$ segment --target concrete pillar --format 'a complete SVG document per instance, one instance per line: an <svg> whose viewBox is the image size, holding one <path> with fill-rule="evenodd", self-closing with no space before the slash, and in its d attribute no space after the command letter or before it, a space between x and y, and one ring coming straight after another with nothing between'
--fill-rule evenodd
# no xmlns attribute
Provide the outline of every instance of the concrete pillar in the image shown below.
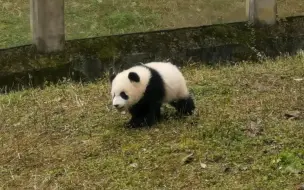
<svg viewBox="0 0 304 190"><path fill-rule="evenodd" d="M277 4L276 0L246 0L246 14L249 22L253 24L262 25L271 25L276 23L277 15Z"/></svg>
<svg viewBox="0 0 304 190"><path fill-rule="evenodd" d="M36 46L38 51L44 53L59 51L63 50L64 46L65 38L64 12L64 0L30 0L31 12L31 19L30 19L32 34L33 42Z"/></svg>

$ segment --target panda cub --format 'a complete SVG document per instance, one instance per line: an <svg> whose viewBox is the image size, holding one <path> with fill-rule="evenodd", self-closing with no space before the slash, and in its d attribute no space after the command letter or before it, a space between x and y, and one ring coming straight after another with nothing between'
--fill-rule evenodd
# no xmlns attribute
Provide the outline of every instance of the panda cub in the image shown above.
<svg viewBox="0 0 304 190"><path fill-rule="evenodd" d="M161 107L163 103L168 103L176 109L179 114L186 115L192 115L195 108L194 101L190 95L183 75L177 67L169 62L152 62L132 67L117 74L110 75L112 103L115 108L121 111L124 110L129 111L132 117L128 124L129 127L151 126L160 120L161 114Z"/></svg>

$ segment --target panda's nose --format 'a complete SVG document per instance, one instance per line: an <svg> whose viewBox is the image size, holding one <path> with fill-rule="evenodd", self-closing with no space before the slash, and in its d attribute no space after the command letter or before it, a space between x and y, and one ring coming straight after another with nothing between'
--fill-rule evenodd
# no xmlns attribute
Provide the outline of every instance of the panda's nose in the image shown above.
<svg viewBox="0 0 304 190"><path fill-rule="evenodd" d="M119 104L115 104L114 107L117 108L119 107Z"/></svg>

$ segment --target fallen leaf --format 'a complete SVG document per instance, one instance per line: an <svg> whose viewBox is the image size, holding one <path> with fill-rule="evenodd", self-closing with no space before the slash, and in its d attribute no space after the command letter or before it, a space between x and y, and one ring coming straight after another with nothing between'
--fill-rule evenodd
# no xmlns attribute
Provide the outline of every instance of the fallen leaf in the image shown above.
<svg viewBox="0 0 304 190"><path fill-rule="evenodd" d="M207 168L207 165L204 163L200 163L200 165L203 169Z"/></svg>
<svg viewBox="0 0 304 190"><path fill-rule="evenodd" d="M259 119L255 120L257 121L250 121L250 122L247 127L246 130L246 134L251 137L254 137L261 134L262 132L261 120Z"/></svg>
<svg viewBox="0 0 304 190"><path fill-rule="evenodd" d="M138 166L138 164L137 163L133 163L129 165L132 167L135 168L139 167Z"/></svg>
<svg viewBox="0 0 304 190"><path fill-rule="evenodd" d="M192 153L188 155L183 158L182 161L183 164L187 164L193 161L194 159L194 155L193 157L194 153Z"/></svg>
<svg viewBox="0 0 304 190"><path fill-rule="evenodd" d="M299 82L304 80L304 78L295 78L292 80L298 81Z"/></svg>
<svg viewBox="0 0 304 190"><path fill-rule="evenodd" d="M22 124L19 122L12 125L15 127L20 126Z"/></svg>
<svg viewBox="0 0 304 190"><path fill-rule="evenodd" d="M259 92L266 92L270 90L270 87L264 85L256 82L253 86L253 88L257 90Z"/></svg>
<svg viewBox="0 0 304 190"><path fill-rule="evenodd" d="M288 119L299 119L300 118L301 112L296 110L297 111L287 111L289 112L285 113L285 117Z"/></svg>
<svg viewBox="0 0 304 190"><path fill-rule="evenodd" d="M247 171L248 169L248 167L246 166L240 167L240 170L243 171Z"/></svg>

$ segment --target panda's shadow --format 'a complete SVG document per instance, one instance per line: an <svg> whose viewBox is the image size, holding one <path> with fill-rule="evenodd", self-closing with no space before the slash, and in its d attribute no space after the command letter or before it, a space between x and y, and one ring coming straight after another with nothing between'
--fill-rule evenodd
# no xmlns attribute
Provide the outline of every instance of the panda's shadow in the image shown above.
<svg viewBox="0 0 304 190"><path fill-rule="evenodd" d="M155 128L157 125L162 124L167 121L182 121L188 117L180 114L173 109L167 108L163 108L161 111L161 115L158 119L155 125L152 126L144 125L133 127L128 125L128 123L125 123L124 127L127 129L148 129Z"/></svg>
<svg viewBox="0 0 304 190"><path fill-rule="evenodd" d="M166 112L162 114L160 119L160 123L161 122L172 120L183 120L181 119L187 116L184 116L178 113Z"/></svg>
<svg viewBox="0 0 304 190"><path fill-rule="evenodd" d="M164 106L161 111L161 120L159 121L168 121L173 120L178 121L182 121L190 116L188 115L184 115L178 112L177 111L177 110L169 106ZM194 115L193 113L192 115Z"/></svg>

